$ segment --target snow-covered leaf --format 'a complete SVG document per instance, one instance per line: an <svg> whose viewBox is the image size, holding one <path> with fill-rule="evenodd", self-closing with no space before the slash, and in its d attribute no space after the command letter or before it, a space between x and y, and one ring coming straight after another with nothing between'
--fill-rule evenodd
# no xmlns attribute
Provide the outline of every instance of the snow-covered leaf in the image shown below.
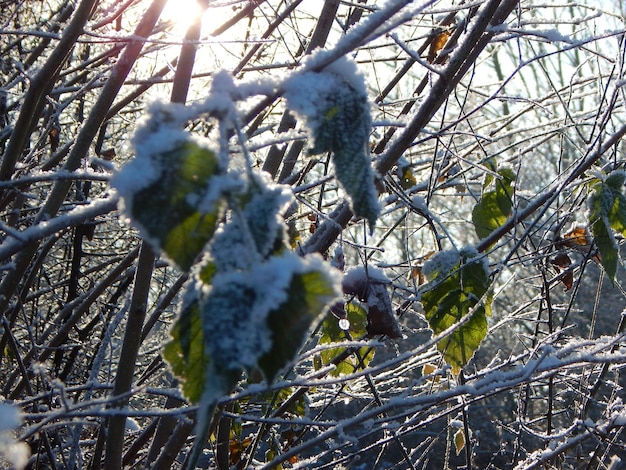
<svg viewBox="0 0 626 470"><path fill-rule="evenodd" d="M293 196L288 187L271 183L267 176L258 174L254 178L249 187L239 195L236 201L238 206L230 220L219 229L211 243L210 249L215 263L215 269L221 272L250 269L252 265L262 261L286 248L288 241L287 228L283 215L286 210L293 200Z"/></svg>
<svg viewBox="0 0 626 470"><path fill-rule="evenodd" d="M119 191L124 200L125 209L133 224L139 228L142 235L182 269L189 269L204 246L214 233L223 207L219 193L212 185L216 177L218 166L216 154L211 150L191 140L181 140L172 144L163 151L154 150L154 153L144 153L139 146L137 158L124 167L112 183Z"/></svg>
<svg viewBox="0 0 626 470"><path fill-rule="evenodd" d="M259 366L269 381L274 379L280 370L284 368L293 358L303 343L306 335L312 322L337 295L333 281L324 272L315 270L310 272L296 273L291 280L286 301L270 312L267 321L273 339L271 349L259 359Z"/></svg>
<svg viewBox="0 0 626 470"><path fill-rule="evenodd" d="M305 121L313 137L312 153L331 152L335 168L335 175L349 197L352 209L356 216L365 218L372 229L380 212L369 153L369 136L371 129L371 118L369 100L365 89L363 77L357 73L355 64L344 58L321 72L305 72L291 77L285 84L285 95L289 107Z"/></svg>
<svg viewBox="0 0 626 470"><path fill-rule="evenodd" d="M312 320L321 313L327 304L338 295L334 273L323 262L320 256L314 255L302 258L290 252L270 257L267 261L255 265L246 271L231 271L215 274L213 284L202 304L202 313L205 348L214 362L216 370L250 370L260 366L268 379L272 379L293 357L300 346Z"/></svg>

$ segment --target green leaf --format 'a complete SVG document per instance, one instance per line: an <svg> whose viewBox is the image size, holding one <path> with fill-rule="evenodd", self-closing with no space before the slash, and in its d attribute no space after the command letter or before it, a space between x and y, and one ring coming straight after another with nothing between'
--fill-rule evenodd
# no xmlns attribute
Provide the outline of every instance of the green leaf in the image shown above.
<svg viewBox="0 0 626 470"><path fill-rule="evenodd" d="M618 247L612 229L626 236L626 197L622 192L625 176L623 172L615 172L607 177L604 181L598 180L592 188L592 192L589 198L589 221L594 239L600 255L600 261L610 279L613 283L619 263Z"/></svg>
<svg viewBox="0 0 626 470"><path fill-rule="evenodd" d="M618 255L618 249L613 235L607 225L605 218L598 218L591 226L593 235L600 254L601 263L610 279L614 281L619 262Z"/></svg>
<svg viewBox="0 0 626 470"><path fill-rule="evenodd" d="M511 214L512 206L513 183L516 175L511 170L506 168L498 171L501 178L495 180L495 187L493 190L484 192L480 200L474 207L472 213L472 221L477 235L480 239L484 239L493 231L503 225Z"/></svg>
<svg viewBox="0 0 626 470"><path fill-rule="evenodd" d="M332 280L324 273L320 271L310 271L303 273L298 273L293 276L289 286L287 299L280 306L269 313L267 323L272 335L273 340L271 349L259 359L259 366L268 380L273 380L280 371L292 360L303 343L312 322L337 295Z"/></svg>
<svg viewBox="0 0 626 470"><path fill-rule="evenodd" d="M487 334L487 317L491 312L492 296L489 292L489 277L482 262L478 260L470 260L449 274L436 279L432 288L422 294L421 301L425 311L426 318L435 335L439 334L456 324L474 308L473 314L455 330L437 343L438 350L442 353L445 360L452 368L454 373L458 374L459 370L470 361L480 344ZM482 304L478 305L479 300L485 296Z"/></svg>
<svg viewBox="0 0 626 470"><path fill-rule="evenodd" d="M338 363L335 368L329 374L336 377L341 375L354 373L354 372L367 366L373 358L375 353L375 349L370 347L364 347L358 349L357 353L351 354L345 359ZM345 310L349 324L348 330L352 338L359 338L367 335L367 311L359 302L353 301L345 304ZM346 339L346 332L340 328L338 318L329 312L321 327L322 334L319 339L318 344L325 344L340 343ZM341 354L345 353L345 348L340 347L323 350L320 354L318 362L320 367L330 364Z"/></svg>
<svg viewBox="0 0 626 470"><path fill-rule="evenodd" d="M608 215L611 228L625 236L626 236L626 196L623 194L614 190L613 192L614 196L614 200L610 211Z"/></svg>
<svg viewBox="0 0 626 470"><path fill-rule="evenodd" d="M208 366L209 358L204 349L203 331L201 321L199 301L196 299L183 308L179 318L172 327L170 333L172 339L163 347L163 357L167 362L175 376L180 379L183 394L191 403L197 403L201 398L205 382L205 372Z"/></svg>
<svg viewBox="0 0 626 470"><path fill-rule="evenodd" d="M216 175L218 167L217 157L214 152L189 141L177 143L174 148L165 152L145 157L151 159L158 170L157 178L149 185L141 189L133 195L130 210L131 218L139 224L148 240L154 240L168 257L182 269L189 269L204 246L214 233L222 211L222 204L218 199L210 208L200 208L201 203L210 189L211 179Z"/></svg>

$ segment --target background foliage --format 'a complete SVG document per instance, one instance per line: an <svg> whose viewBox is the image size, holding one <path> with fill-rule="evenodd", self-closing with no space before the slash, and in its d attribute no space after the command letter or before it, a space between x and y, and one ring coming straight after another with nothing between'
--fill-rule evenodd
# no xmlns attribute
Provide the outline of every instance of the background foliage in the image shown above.
<svg viewBox="0 0 626 470"><path fill-rule="evenodd" d="M191 467L195 448L200 467L279 468L617 468L626 461L624 434L625 295L620 250L626 230L624 175L624 15L622 2L574 2L549 5L531 0L342 2L338 0L198 1L203 16L177 23L178 2L162 0L0 2L0 397L0 450L5 461L36 468ZM213 298L241 312L247 299L218 277L243 266L257 276L277 258L294 269L281 303L265 309L273 345L260 341L265 353L230 373L230 363L214 364L204 348L211 333L201 312L211 283ZM267 231L257 230L255 263L225 251L228 227L258 227L255 208L268 208ZM202 215L189 197L219 176L226 189ZM145 137L158 122L175 120L178 147ZM344 299L298 326L286 321L321 309L338 276ZM252 325L232 317L218 330L225 345ZM201 391L217 379L224 380L209 412ZM136 166L121 188L137 187L130 205L118 183L124 164ZM306 95L325 98L319 115L297 104ZM209 239L214 262L196 262ZM328 262L295 268L317 252ZM247 205L258 194L276 198L269 204ZM335 86L306 89L323 75ZM165 166L141 166L141 152ZM245 346L212 354L251 352Z"/></svg>

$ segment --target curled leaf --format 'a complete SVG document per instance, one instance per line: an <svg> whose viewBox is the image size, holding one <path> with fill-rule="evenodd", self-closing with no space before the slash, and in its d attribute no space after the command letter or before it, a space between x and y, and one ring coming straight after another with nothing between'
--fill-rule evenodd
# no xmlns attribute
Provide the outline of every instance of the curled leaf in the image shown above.
<svg viewBox="0 0 626 470"><path fill-rule="evenodd" d="M357 72L355 64L343 58L322 72L308 72L297 74L286 82L285 96L289 107L303 119L309 128L313 138L312 153L331 152L335 169L335 176L348 195L355 216L365 218L372 229L380 211L369 152L369 137L371 129L371 121L370 106L363 79Z"/></svg>
<svg viewBox="0 0 626 470"><path fill-rule="evenodd" d="M449 29L438 31L432 39L429 48L427 59L430 64L434 63L437 56L442 49L443 49L451 35L451 31Z"/></svg>

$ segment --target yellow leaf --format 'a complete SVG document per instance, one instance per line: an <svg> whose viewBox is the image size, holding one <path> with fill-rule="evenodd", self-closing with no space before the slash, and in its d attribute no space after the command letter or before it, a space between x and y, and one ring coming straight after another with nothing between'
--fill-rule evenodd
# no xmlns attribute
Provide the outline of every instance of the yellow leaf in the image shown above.
<svg viewBox="0 0 626 470"><path fill-rule="evenodd" d="M456 453L458 456L460 454L465 447L466 442L465 441L465 435L462 429L458 429L454 435L454 442Z"/></svg>

